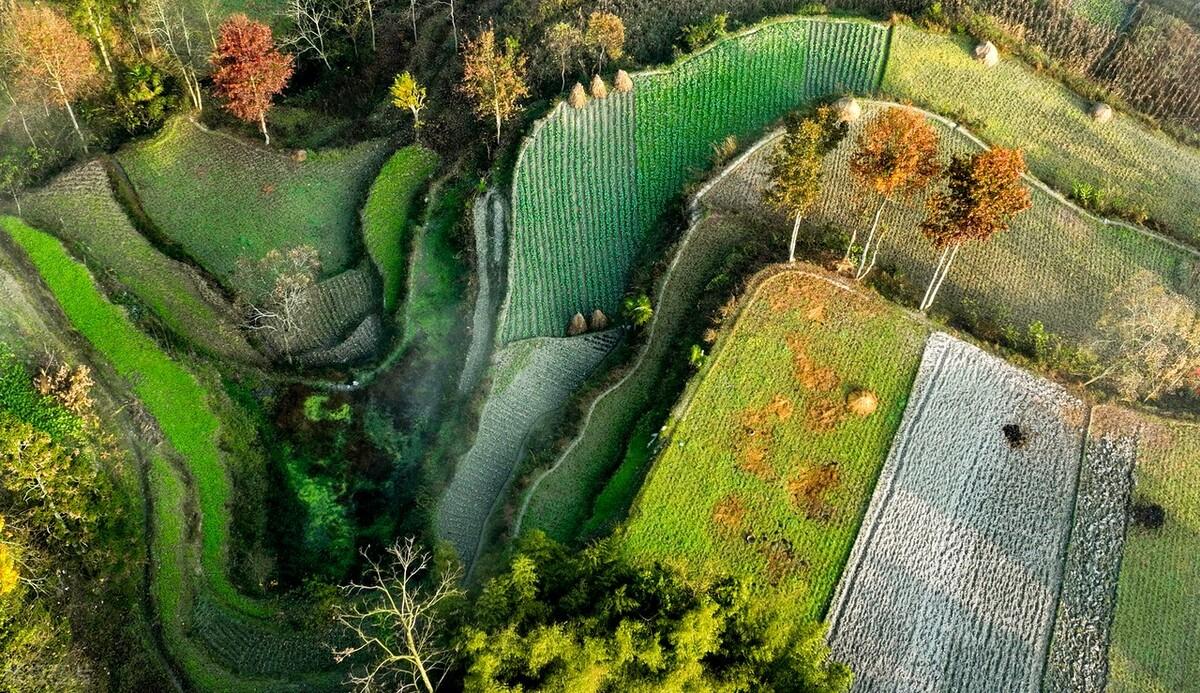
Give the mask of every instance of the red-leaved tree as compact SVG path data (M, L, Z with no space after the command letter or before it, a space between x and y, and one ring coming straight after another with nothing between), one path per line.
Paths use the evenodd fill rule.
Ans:
M239 13L232 15L221 24L216 50L212 57L215 92L224 102L225 108L236 117L247 122L258 121L266 143L270 143L265 117L272 105L273 98L282 91L294 71L294 57L281 52L276 48L270 27Z

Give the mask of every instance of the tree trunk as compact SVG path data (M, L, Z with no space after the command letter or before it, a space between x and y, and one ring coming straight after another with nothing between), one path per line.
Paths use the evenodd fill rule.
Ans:
M936 283L946 259L949 249L945 248L940 256L934 272L919 305L919 310L924 311L933 287Z
M264 137L265 144L270 147L270 138L265 121L265 112L260 112L259 118L261 131Z
M410 17L412 28L413 36L414 50L418 39L417 26L415 13L416 7L416 0L410 0Z
M868 265L868 256L871 251L873 243L877 242L876 234L882 213L887 203L887 199L883 197L875 214L867 240L862 251L857 271L855 277L856 280L861 280L866 277L870 270L873 266L873 262Z
M798 213L795 218L794 224L791 236L789 248L789 263L795 263L795 249L797 242L799 229L801 224L802 216Z
M105 66L109 73L113 73L113 68L106 48L102 36L101 32L95 17L94 9L89 7L88 14L89 23L92 29Z
M82 132L70 102L66 98L63 92L64 100L64 104L74 128L81 141L83 148L85 154L89 153L86 138Z
M374 0L365 0L368 12L368 16L371 35L371 48L373 53L377 51L376 44L376 29L374 20L373 9Z
M501 111L498 99L495 103L495 113L496 135L497 144L499 145L501 141Z
M927 299L924 303L922 310L925 311L931 308L942 285L947 277L952 264L956 256L961 244L955 244L949 252L949 256L946 260L944 266L941 270L941 276L937 280L936 284L931 284Z

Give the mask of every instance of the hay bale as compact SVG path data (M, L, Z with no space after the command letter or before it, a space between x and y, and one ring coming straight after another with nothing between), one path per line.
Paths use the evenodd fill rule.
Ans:
M837 114L839 122L854 123L862 116L862 109L860 103L854 97L845 97L835 102L834 107Z
M975 59L983 63L985 67L995 67L1000 61L1000 55L996 46L991 41L985 41L974 48L973 54Z
M593 77L590 87L592 97L598 99L605 99L608 95L608 90L607 86L601 77L598 74Z
M588 330L588 325L584 317L581 313L576 313L571 320L566 331L568 336L577 336L586 333Z
M307 159L308 153L306 149L297 149L292 151L291 157L294 162L301 163L305 162Z
M572 89L568 101L569 105L576 109L581 109L587 104L588 98L583 86L577 82Z
M601 331L605 329L609 326L609 321L606 315L599 309L595 309L592 314L589 324L592 331Z
M1115 117L1115 113L1111 106L1098 102L1091 107L1090 114L1094 122L1098 124L1106 124L1112 121Z
M851 392L847 399L847 408L851 413L864 418L871 415L877 410L879 403L877 396L872 391L866 390L856 390Z
M626 93L632 91L633 87L633 83L629 74L624 70L618 70L615 77L614 86L618 92Z

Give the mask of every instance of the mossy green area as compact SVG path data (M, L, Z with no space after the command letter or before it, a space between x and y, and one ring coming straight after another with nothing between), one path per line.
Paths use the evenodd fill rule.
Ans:
M1132 211L1141 210L1172 229L1175 234L1200 243L1200 178L1200 150L1183 145L1162 132L1152 131L1136 118L1120 113L1109 123L1094 122L1090 115L1091 104L1048 76L1036 74L1018 60L1006 57L997 67L988 68L970 56L971 43L967 37L934 35L903 23L895 27L882 89L893 98L906 99L962 123L993 144L1024 149L1032 172L1058 190L1070 193L1078 183L1097 187L1108 203Z
M402 340L404 347L421 339L425 348L435 350L442 359L457 346L449 338L459 322L467 267L456 244L455 237L469 206L474 188L471 181L446 181L431 191L429 204L423 224L414 236L412 252L408 262L407 287L402 306Z
M240 261L256 262L272 249L285 250L307 244L319 252L323 276L331 276L355 264L361 252L358 231L359 208L388 151L382 141L369 141L344 149L308 152L302 157L270 149L224 133L210 131L182 118L169 122L155 138L121 150L117 156L150 218L168 238L179 244L197 262L232 288L243 288L235 274Z
M362 232L366 249L383 279L383 300L385 312L391 313L397 306L405 279L407 252L411 245L410 222L411 207L417 193L422 189L437 166L438 158L434 152L415 145L398 150L384 165L369 192L362 216Z
M667 429L662 452L654 462L626 526L617 533L624 549L632 558L664 560L700 575L739 574L750 576L762 590L771 590L781 608L801 619L822 619L853 542L904 410L929 329L891 305L834 283L818 271L779 270L763 280L744 300L735 324L722 337ZM850 392L867 389L878 397L878 410L866 415L849 412L846 403Z
M1115 693L1191 691L1200 677L1200 612L1195 608L1200 601L1200 479L1200 426L1147 417L1139 442L1133 496L1134 507L1155 504L1163 508L1163 526L1152 528L1133 523L1127 531L1117 591L1117 603L1109 654L1109 690Z

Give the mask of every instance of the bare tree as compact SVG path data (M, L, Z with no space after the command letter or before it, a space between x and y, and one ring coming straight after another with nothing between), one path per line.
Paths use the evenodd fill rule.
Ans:
M276 333L284 347L284 351L291 354L291 340L301 328L299 319L317 282L321 265L318 252L313 246L301 245L284 252L277 249L270 251L257 263L241 262L236 270L239 276L237 284L244 288L236 301L245 319L245 327L252 331L268 331Z
M215 47L215 38L212 33L211 20L211 9L207 2L194 3L177 0L143 0L142 6L143 20L149 29L154 48L161 47L171 59L182 76L190 100L195 110L203 110L203 95L200 81L208 67L210 55ZM203 41L199 25L200 21L204 22L209 38L208 42ZM201 10L203 17L195 15L195 9Z
M350 634L353 644L332 650L338 663L353 657L365 659L366 663L352 670L346 683L362 693L378 690L433 692L440 684L450 665L452 654L442 635L444 608L462 594L458 586L459 571L455 570L434 572L433 557L410 537L388 547L385 562L368 557L367 582L350 584L342 588L353 603L335 608L335 620Z
M332 69L327 50L326 39L330 31L339 19L339 14L335 5L327 0L287 0L286 15L294 25L294 31L283 41L284 45L294 49L296 54L315 53L327 69Z
M1129 399L1150 400L1181 386L1200 372L1200 310L1187 298L1168 289L1158 276L1146 270L1140 270L1110 298L1098 324L1101 337L1093 344L1106 369L1086 384L1105 379L1112 381L1120 395Z

